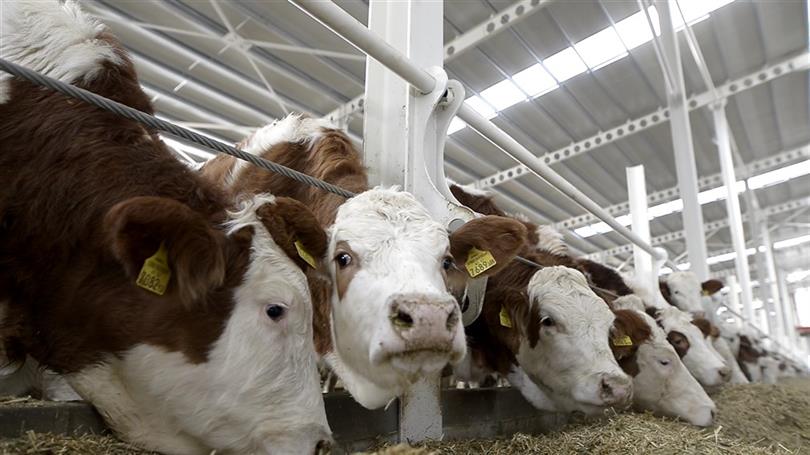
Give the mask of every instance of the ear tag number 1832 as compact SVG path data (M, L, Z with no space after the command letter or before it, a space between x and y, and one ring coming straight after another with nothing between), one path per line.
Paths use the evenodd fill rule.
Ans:
M475 248L471 248L468 253L468 258L465 265L470 277L474 278L496 265L496 261L492 254L488 251L479 250Z
M158 295L163 295L167 288L171 275L171 271L168 264L167 250L163 242L156 253L145 260L136 282L137 285Z

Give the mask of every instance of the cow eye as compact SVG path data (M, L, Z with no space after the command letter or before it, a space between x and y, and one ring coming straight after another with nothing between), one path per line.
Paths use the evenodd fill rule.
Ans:
M663 366L668 366L670 363L670 361L668 360L659 360L659 363Z
M549 316L545 316L540 321L543 326L547 327L551 327L555 325L555 321L550 317Z
M352 256L350 254L343 252L344 253L339 253L335 258L335 260L338 264L341 269L346 267L351 264L352 260Z
M278 304L270 304L265 307L265 312L270 319L274 321L279 321L284 315L287 309L283 306Z
M453 266L453 259L448 256L443 259L442 266L443 270L447 271L448 270Z

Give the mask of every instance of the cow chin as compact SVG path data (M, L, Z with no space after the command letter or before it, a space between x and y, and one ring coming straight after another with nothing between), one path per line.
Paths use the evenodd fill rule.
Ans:
M421 376L430 375L439 371L449 363L456 364L466 355L466 346L464 339L463 332L459 331L452 339L445 343L427 345L423 346L409 344L391 334L383 334L372 341L369 360L374 367L379 368L390 367L397 373L413 379L408 382L413 382Z

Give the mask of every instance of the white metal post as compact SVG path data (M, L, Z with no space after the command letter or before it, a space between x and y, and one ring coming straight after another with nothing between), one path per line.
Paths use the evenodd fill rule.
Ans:
M779 291L782 313L782 323L787 344L790 346L793 355L797 355L799 347L796 330L795 315L793 305L793 300L788 289L786 275L783 270L777 270L777 280Z
M703 219L698 197L697 174L689 115L689 110L686 104L685 88L677 35L674 28L673 19L674 15L669 0L655 0L655 5L659 15L663 56L662 67L664 71L671 70L672 91L668 90L668 101L670 116L670 125L674 149L676 169L680 194L684 204L683 221L686 233L686 243L691 270L703 281L709 279L709 270L707 262L707 251L703 228Z
M749 304L749 308L743 308L741 304L738 292L739 285L737 279L735 275L731 275L727 277L727 285L729 289L729 304L734 312L738 313L736 314L746 314L750 307L750 302ZM737 326L742 327L743 321L735 318L736 324Z
M369 29L420 68L426 68L429 73L402 64L403 60L384 45L361 34L355 37L392 58L382 63L372 58L367 59L364 131L364 162L370 171L370 179L373 184L397 184L420 200L436 219L448 226L455 219L466 221L472 218L472 213L459 207L444 181L443 144L451 114L443 116L437 107L441 100L446 100L445 90L451 90L449 96L459 104L464 98L460 84L449 84L441 65L443 61L443 2L398 1L371 1L369 12ZM439 377L420 378L400 400L399 413L399 438L402 443L442 438ZM406 80L391 71L392 65L400 68L401 75L417 81L418 91Z
M720 100L712 106L712 111L721 169L721 173L726 190L726 206L729 219L729 227L732 239L732 243L736 254L735 258L736 274L741 287L741 299L746 317L753 322L753 308L752 304L753 296L751 286L750 273L746 249L741 210L736 185L736 180L725 108L726 100Z
M770 305L766 305L769 326L773 328L769 331L780 343L784 343L786 333L783 322L782 313L782 306L780 298L772 243L766 217L762 217L760 229L766 271L768 291L771 301L765 303L770 303ZM770 314L770 308L776 314L772 317ZM766 283L761 283L760 286L766 285Z
M650 234L645 173L643 164L626 168L626 173L630 210L632 218L632 230L644 242L650 243ZM653 289L658 288L657 276L652 276L653 269L652 256L637 245L633 246L633 252L635 275Z

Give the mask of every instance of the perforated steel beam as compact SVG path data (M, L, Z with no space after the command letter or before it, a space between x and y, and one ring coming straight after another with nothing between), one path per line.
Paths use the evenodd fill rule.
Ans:
M777 168L796 160L810 158L810 143L799 147L783 151L759 160L753 161L736 169L735 174L745 178ZM600 221L596 217L589 213L567 219L553 225L558 229L574 229ZM680 194L677 185L657 192L649 193L647 200L648 204L654 204L677 199ZM722 185L722 172L698 178L698 188L702 191ZM605 208L612 216L618 216L629 213L629 202L623 202Z
M660 107L654 111L641 117L629 120L621 124L545 154L540 158L547 164L554 164L594 150L601 147L668 121L670 113L668 107ZM810 53L804 53L797 56L763 68L747 75L727 82L716 89L722 98L727 98L736 94L761 85L779 77L798 71L805 71L810 69ZM477 181L474 185L480 188L492 187L526 175L530 173L524 165L518 165L483 178ZM715 100L714 95L709 91L688 97L686 105L689 112L708 105Z
M810 197L805 197L761 209L764 216L769 216L794 210L810 206ZM599 259L620 254L627 254L633 252L633 244L628 244L609 249L601 252L593 253L587 256L588 258ZM653 246L684 239L685 237L685 231L681 230L654 237L651 242ZM703 227L706 231L728 227L729 223L728 218L705 223ZM750 218L747 213L741 217L746 221Z

